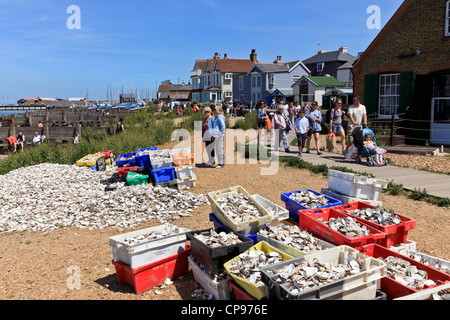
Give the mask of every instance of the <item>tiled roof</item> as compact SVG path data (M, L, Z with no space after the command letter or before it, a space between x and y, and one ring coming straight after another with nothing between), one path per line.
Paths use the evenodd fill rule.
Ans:
M219 69L221 72L238 73L246 73L253 67L254 63L254 62L248 59L230 59L226 58L228 59L223 59L217 60L217 65Z
M161 84L159 87L158 92L170 92L172 87L172 84Z

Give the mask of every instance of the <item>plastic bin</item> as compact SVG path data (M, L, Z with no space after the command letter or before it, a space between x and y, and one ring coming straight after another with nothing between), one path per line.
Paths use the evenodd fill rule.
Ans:
M192 165L184 166L179 166L174 168L175 172L175 175L176 179L182 179L184 178L193 176L195 173L195 166L193 163Z
M138 268L161 259L175 254L184 250L186 241L186 233L192 230L178 227L167 223L162 225L145 229L118 235L109 238L111 248L112 246L114 261L118 262L120 261L130 266L131 269ZM161 233L165 232L169 232L169 235L159 239L143 241L143 242L131 244L125 242L125 239L129 237L135 237L141 235L150 233L151 232L157 232Z
M247 234L255 234L259 229L264 228L266 224L270 222L271 218L267 210L256 201L252 197L242 186L236 186L228 188L207 193L207 196L211 204L212 211L215 216L221 223L230 228L234 231L238 233ZM246 196L249 198L249 202L254 204L258 209L262 217L255 218L241 223L235 223L225 212L219 205L216 200L227 196L235 192Z
M376 244L364 245L361 251L365 254L372 257L384 259L390 256L396 257L408 261L411 265L415 266L420 270L426 271L428 275L428 279L432 280L437 284L432 286L426 286L421 290L417 290L404 285L401 283L387 276L381 279L380 284L380 289L386 293L388 300L396 299L408 295L420 292L427 289L437 287L450 282L450 275L444 273L436 269L421 263L404 255L398 253Z
M177 188L178 190L182 190L186 189L195 188L196 184L196 176L194 175L192 176L179 179L175 179L177 184Z
M91 154L84 157L76 162L76 165L82 167L93 167L97 166L98 168L100 162L104 163L106 167L106 165L105 156L102 154Z
M190 247L187 243L183 251L141 267L134 269L130 268L130 266L122 262L112 260L112 262L115 267L118 281L121 285L125 284L133 288L136 294L144 292L156 286L163 284L167 278L172 280L186 274L189 270L188 258L190 253Z
M119 167L135 167L137 166L136 159L135 160L136 153L129 153L125 154L120 154L116 161L116 165Z
M297 201L289 198L292 193L299 193L305 190L298 190L300 191L295 191L287 193L281 193L281 199L285 204L286 209L289 211L289 216L293 221L297 222L299 221L298 210L312 209L304 206ZM342 205L341 201L328 196L322 194L314 190L306 189L306 190L311 192L317 195L322 195L329 201L327 205L318 207L313 209L327 208Z
M271 297L281 300L300 300L355 299L367 300L376 298L377 282L387 275L387 267L385 263L377 259L366 256L357 250L348 246L340 246L310 254L297 258L261 268L263 282L267 284ZM311 261L317 259L323 263L328 263L336 265L345 262L349 256L358 261L363 261L360 272L348 276L342 279L327 283L314 288L309 288L299 292L297 295L292 294L288 284L279 284L277 280L279 276L272 273L272 270L280 269L289 264L304 261Z
M237 285L232 279L228 279L228 284L230 292L230 299L233 300L257 300L254 298L250 295L244 290Z
M153 150L155 151L150 151L149 155L150 159L150 168L154 170L166 168L173 167L173 160L169 150ZM157 160L156 156L163 155L167 156L166 158Z
M416 227L416 220L400 215L396 213L395 214L400 217L401 221L398 225L393 224L385 226L367 220L350 214L349 215L348 211L359 209L370 208L374 209L374 206L361 202L356 202L344 205L333 208L336 210L344 213L355 218L355 219L359 221L375 228L385 233L386 235L384 239L380 239L377 243L389 249L392 245L395 245L403 243L407 243L408 232Z
M348 196L363 199L378 200L380 194L382 190L387 188L388 182L385 181L351 173L342 172L330 169L329 168L328 173L329 180L328 181L328 188L335 191Z
M450 272L450 262L439 258L422 253L410 250L406 250L403 254L424 264L434 268L442 272L449 274Z
M173 161L173 165L176 167L182 166L186 166L194 164L194 159L195 155L190 153L173 153L171 154Z
M96 154L104 154L106 160L111 159L114 163L114 150L110 150L106 151L101 151Z
M148 184L149 180L149 179L148 175L144 175L139 173L132 172L128 172L127 175L126 181L128 186L132 186L144 184Z
M168 188L177 189L177 185L176 180L169 180L171 181L167 181L158 183L153 183L153 186L158 187Z
M174 167L170 167L166 168L156 169L151 169L151 178L153 183L156 184L161 182L165 182L173 180L175 180L175 174Z
M266 285L258 285L232 273L230 270L230 266L234 259L241 259L237 256L224 264L224 267L226 271L240 287L246 291L249 295L258 300L265 298L269 298L268 289ZM277 249L265 242L260 242L244 252L247 253L251 250L262 251L267 254L271 252L278 252L284 261L288 260L293 259L293 257L284 252Z
M126 177L129 171L130 172L138 172L138 167L118 167L117 170L120 178L121 177Z
M376 243L380 240L385 238L385 233L362 222L357 221L361 225L365 225L370 232L370 235L350 238L332 229L317 219L323 218L324 223L332 218L339 218L348 217L348 215L336 210L333 208L324 208L326 209L304 210L299 211L300 222L299 227L307 230L315 236L335 245L346 245L354 248L359 249L366 244Z
M218 233L223 232L236 234L241 241L242 242L232 245L224 246L213 248L207 245L195 237L197 235L205 235L209 236L211 233L211 229L192 231L187 233L187 237L190 241L191 249L191 253L193 257L213 274L221 274L224 270L224 263L237 256L241 253L247 250L254 245L253 241L242 235L234 232L231 229L223 227L213 228Z
M194 259L192 255L188 257L189 267L190 265L195 280L209 293L213 295L216 300L230 300L230 291L228 285L228 278L218 281L214 281L213 276L203 270Z
M276 220L280 221L285 220L289 218L289 211L286 209L276 204L257 194L252 195L252 198L259 203L270 213L269 208L279 209L278 210L278 216L274 217L272 215L272 220Z
M136 153L136 162L138 166L145 167L150 167L151 163L150 162L150 158L148 150L149 151L154 151L159 149L157 147L153 147L151 148L145 148L139 149ZM140 156L140 153L144 153L146 154L141 154Z
M423 290L419 291L419 292L404 296L394 299L395 300L434 300L433 295L438 293L439 291L444 290L449 290L450 288L450 283L448 283L436 287Z

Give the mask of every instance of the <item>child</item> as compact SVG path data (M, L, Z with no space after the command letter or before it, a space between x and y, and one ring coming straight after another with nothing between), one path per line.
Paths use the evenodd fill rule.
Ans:
M380 166L383 166L384 162L383 156L386 152L386 150L382 148L377 147L373 142L373 138L371 134L369 133L368 133L364 135L365 141L364 143L370 154L374 154L376 155L376 159L375 163Z
M300 116L295 119L294 126L295 131L297 136L298 144L299 151L298 156L299 159L302 159L302 153L303 149L305 146L307 138L307 134L310 127L309 125L309 121L305 116L305 112L304 110L300 110L298 114Z

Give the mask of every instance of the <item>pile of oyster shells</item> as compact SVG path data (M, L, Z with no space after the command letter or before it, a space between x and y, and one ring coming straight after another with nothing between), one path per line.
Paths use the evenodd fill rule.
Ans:
M168 236L175 235L179 233L179 229L173 228L175 229L167 228L166 229L159 231L153 231L146 233L141 234L133 237L126 237L124 240L125 243L130 244L135 244L150 240L161 239Z
M84 158L82 162L89 162L98 160L98 157L96 156L90 156L85 158Z
M273 251L269 253L265 253L264 251L256 251L251 249L246 253L242 253L232 261L229 267L231 273L235 275L243 278L257 285L264 285L261 279L261 272L260 268L265 266L274 264L282 261L281 255L277 252Z
M355 216L360 217L374 223L386 226L394 224L397 225L401 223L401 219L398 215L394 214L394 210L387 210L378 205L372 209L373 208L367 208L351 210L346 210L346 212L350 214Z
M447 274L450 274L450 270L447 266L442 264L442 261L439 259L429 258L424 256L424 255L414 252L410 251L409 253L408 251L408 256L413 259L426 265L436 269Z
M135 159L135 155L131 156L125 157L124 156L120 157L120 161L126 161Z
M422 290L426 286L432 286L436 284L432 279L428 279L428 275L426 271L420 270L415 266L410 264L410 262L403 259L391 256L389 256L384 259L380 257L379 260L384 261L387 265L387 276L388 276L404 285L417 290Z
M307 208L312 209L328 205L329 201L329 200L325 198L325 195L318 195L308 190L301 190L303 191L292 193L290 194L289 199L294 200L298 202L303 206Z
M450 289L444 289L437 292L432 295L433 300L450 300Z
M122 229L133 228L146 221L156 219L161 223L172 221L192 214L196 208L209 203L208 198L202 194L195 194L172 189L148 185L126 186L124 182L119 182L109 185L115 189L109 192L105 192L105 184L117 171L116 167L108 166L104 172L94 171L84 167L50 164L41 164L12 171L2 177L0 183L0 232L11 231L50 231L63 227L69 227L99 229L114 227Z
M317 238L313 237L311 234L295 225L288 225L282 223L276 226L269 226L268 230L264 229L257 232L264 237L279 241L287 245L305 253L309 253L318 251L323 250L322 246L319 242Z
M149 152L151 161L161 161L166 160L171 158L170 152L167 150L154 150L154 151Z
M311 260L304 260L291 263L286 265L279 269L266 270L268 274L275 277L275 281L281 285L287 284L289 292L293 295L297 295L302 291L345 278L350 275L357 274L362 270L362 264L350 254L344 263L336 264L322 262L315 258Z
M262 213L260 212L258 208L253 202L254 200L250 198L243 194L237 192L233 192L227 196L217 199L216 201L225 213L227 215L236 223L240 223L251 220L257 218L262 217Z
M370 234L370 230L364 225L359 224L354 218L350 217L344 217L342 218L331 218L327 221L323 221L323 218L316 219L320 222L326 225L332 229L350 238L354 238L358 237L367 236Z
M149 149L146 150L142 150L138 151L139 152L135 155L139 156L143 156L148 155L153 151Z
M243 242L239 239L238 235L232 232L227 232L221 231L223 232L218 233L213 229L211 229L209 235L200 233L195 235L195 238L206 244L208 246L212 248L215 248L223 246L233 245Z

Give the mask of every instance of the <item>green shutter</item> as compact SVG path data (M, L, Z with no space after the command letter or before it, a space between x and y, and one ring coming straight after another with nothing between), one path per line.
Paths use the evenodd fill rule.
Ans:
M401 72L400 83L400 92L398 113L399 114L407 113L405 112L410 108L411 108L413 89L414 91L414 85L415 75L411 72L403 72L402 74Z
M370 115L374 114L376 111L378 114L378 83L379 75L377 74L370 74L365 76L364 95L364 103L362 103L366 106L367 114Z

